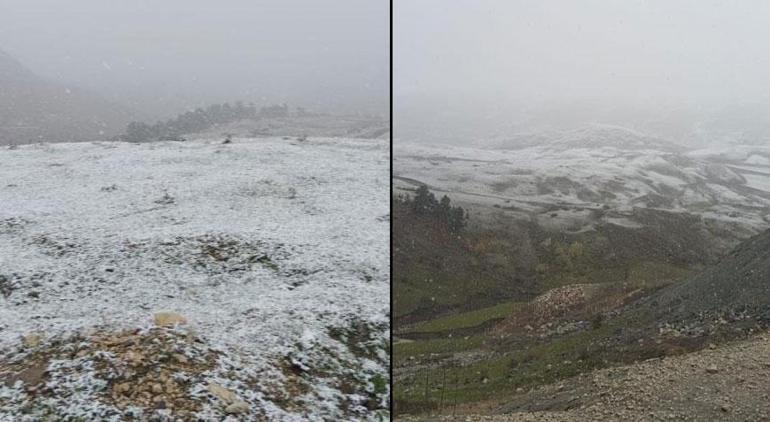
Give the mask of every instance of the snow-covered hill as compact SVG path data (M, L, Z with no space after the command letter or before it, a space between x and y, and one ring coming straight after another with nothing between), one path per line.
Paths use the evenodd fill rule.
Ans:
M189 322L163 336L185 329L194 334L217 356L215 364L200 371L181 394L197 404L189 411L205 419L222 420L226 412L249 419L330 420L369 418L386 411L389 313L389 158L386 140L312 138L304 142L278 138L236 139L230 144L204 139L181 143L94 143L31 145L0 150L0 291L0 345L4 357L0 363L0 375L8 382L12 366L72 341L72 336L140 329L132 335L158 335L152 321L157 312L178 312ZM47 385L31 391L21 383L7 382L0 387L0 420L20 420L22 413L35 417L78 417L84 420L120 420L130 414L169 416L173 405L132 393L125 403L108 394L118 388L114 372L103 370L104 359L121 359L104 350L92 356L85 352L48 362ZM239 410L226 407L234 401L246 406ZM220 395L214 386L223 386L229 394Z
M316 115L280 117L263 117L241 120L224 125L218 125L196 135L203 137L220 137L224 133L228 133L238 136L265 137L300 137L304 136L321 137L334 137L368 139L372 138L389 139L389 124L386 119L375 116L367 116L315 114Z
M561 229L582 230L594 225L598 214L601 221L633 227L644 225L644 221L634 221L633 209L642 208L690 213L729 224L735 223L754 234L770 224L770 147L752 146L690 150L620 128L603 126L540 139L539 145L520 148L472 148L396 143L394 147L394 174L396 178L396 191L409 189L420 183L424 183L458 201L506 210L512 215L520 214L523 218L535 218L546 226L554 225Z

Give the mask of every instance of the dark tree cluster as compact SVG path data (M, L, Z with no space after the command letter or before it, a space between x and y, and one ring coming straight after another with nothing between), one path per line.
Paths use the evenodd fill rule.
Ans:
M120 140L131 142L141 142L155 140L179 140L183 134L199 132L221 124L225 124L244 119L253 119L261 117L289 117L289 108L286 104L263 107L258 110L254 103L245 104L239 101L232 105L228 103L211 105L205 108L199 108L186 112L166 121L160 121L153 124L138 122L131 122L128 126L124 135L120 136Z
M449 231L453 233L458 233L466 226L468 218L468 213L460 206L455 207L451 205L450 199L445 195L438 201L434 195L425 185L421 185L416 191L413 197L401 196L395 199L412 212L416 214L428 217L446 226Z

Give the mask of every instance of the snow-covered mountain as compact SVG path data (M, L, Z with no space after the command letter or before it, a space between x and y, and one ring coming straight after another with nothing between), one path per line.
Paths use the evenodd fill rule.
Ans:
M407 190L421 182L438 191L446 192L454 199L468 203L496 207L523 218L536 218L543 223L569 226L576 230L590 228L599 209L602 221L633 226L645 223L633 220L633 209L642 208L691 213L707 218L740 225L754 233L770 224L770 147L749 145L702 149L690 149L623 128L606 126L594 126L572 132L536 136L538 146L526 145L513 149L510 145L485 148L473 148L396 143L394 147L394 172L397 189Z

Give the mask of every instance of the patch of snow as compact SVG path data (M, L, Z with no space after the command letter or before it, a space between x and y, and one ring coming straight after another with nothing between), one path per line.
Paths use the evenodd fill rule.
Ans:
M732 220L731 214L741 213L752 228L759 230L769 225L760 211L746 211L744 207L770 206L770 187L758 176L753 176L761 167L740 166L750 156L770 157L770 148L755 146L702 149L689 152L679 148L666 148L640 134L615 128L600 128L600 130L584 130L533 146L520 148L515 150L402 143L394 145L394 175L399 177L394 189L407 192L417 183L424 183L439 194L445 194L467 206L495 206L508 215L532 218L521 211L538 213L537 220L560 227L575 224L548 217L549 209L556 207L587 209L603 206L615 211L640 207L705 215L705 211ZM590 228L591 218L585 218L585 224Z
M766 166L770 166L770 158L763 156L755 154L753 154L745 160L745 163L751 165Z
M765 175L759 174L744 174L743 176L746 180L746 186L763 191L770 192L770 174Z
M238 356L243 371L279 373L274 363L312 343L362 366L386 375L389 368L341 349L340 343L327 334L331 327L345 327L358 320L381 328L375 333L385 343L389 318L389 224L380 217L389 214L389 162L387 141L335 138L315 138L299 144L279 138L237 139L225 146L219 139L200 139L188 142L28 145L0 151L0 275L10 282L11 293L0 301L0 347L7 350L16 346L22 333L43 332L48 336L102 326L118 329L148 325L154 311L180 312L211 345ZM302 415L322 414L331 419L342 418L344 394L324 380L315 382L319 390L307 396ZM273 418L302 418L275 405ZM0 387L0 396L11 394L7 387Z

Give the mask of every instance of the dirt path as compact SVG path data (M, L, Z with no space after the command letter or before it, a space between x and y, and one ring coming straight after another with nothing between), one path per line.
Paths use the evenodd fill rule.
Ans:
M593 421L597 420L650 421L676 420L695 421L770 421L770 335L766 334L749 340L681 356L650 360L629 366L605 369L593 372L512 397L504 403L486 403L462 413L494 414L492 416L465 415L422 418L398 418L402 420L496 421Z

